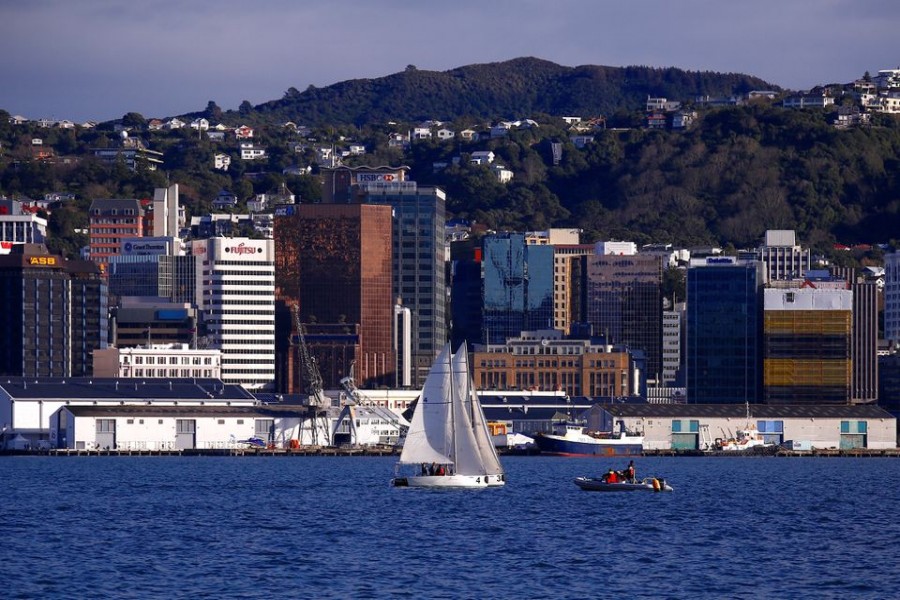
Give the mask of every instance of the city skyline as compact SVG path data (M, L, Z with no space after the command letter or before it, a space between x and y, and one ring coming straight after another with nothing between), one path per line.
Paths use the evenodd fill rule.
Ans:
M104 121L137 111L150 119L203 110L210 99L226 110L236 109L244 99L256 104L280 98L288 88L326 87L344 80L385 77L413 65L422 70L445 71L462 66L532 56L567 66L583 65L676 67L690 71L743 72L787 89L802 90L821 84L850 82L868 72L897 67L893 28L900 18L900 4L883 0L868 2L797 0L734 5L706 0L687 0L676 5L659 0L618 4L573 0L552 4L533 2L476 3L465 0L447 5L419 5L392 0L343 2L339 11L325 5L306 5L278 0L253 5L227 0L211 5L177 3L166 0L127 5L101 0L72 3L56 0L22 3L0 0L0 44L9 58L0 68L5 84L0 92L0 109L28 117Z

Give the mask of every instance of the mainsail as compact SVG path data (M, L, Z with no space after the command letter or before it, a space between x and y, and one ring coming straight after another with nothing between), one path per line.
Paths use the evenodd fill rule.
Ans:
M471 401L466 401L469 377L466 358L463 354L462 363L452 355L449 343L443 349L432 366L415 409L399 460L400 464L432 464L453 465L455 474L480 476L486 474L477 436L473 427ZM456 390L462 385L462 393Z
M484 414L470 375L466 345L464 343L453 357L453 372L456 383L455 390L460 397L469 415L476 444L482 464L483 473L490 475L500 475L504 472L484 418Z

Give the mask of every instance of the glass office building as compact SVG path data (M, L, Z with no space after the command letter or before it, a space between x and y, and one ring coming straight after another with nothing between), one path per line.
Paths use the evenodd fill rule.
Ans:
M175 256L158 254L160 255L122 255L110 257L107 267L110 295L113 302L124 296L154 297L165 298L176 303L185 303L196 304L196 258L189 255Z
M584 264L583 309L586 322L590 323L594 335L603 337L608 344L624 345L633 350L641 350L646 357L646 372L648 380L660 380L662 372L662 331L661 262L656 255L626 254L596 254L583 257Z
M422 385L439 351L447 341L448 306L446 275L448 244L445 237L445 215L446 195L440 188L420 187L413 181L392 182L378 181L357 184L357 191L362 204L391 206L393 216L392 253L393 295L403 306L411 311L411 334L412 386L417 387Z
M762 287L764 283L764 265L758 261L741 261L729 256L693 260L687 272L686 355L688 402L693 403L757 403L761 396L762 368Z
M301 320L307 330L306 342L319 364L324 386L337 389L341 378L349 376L352 364L357 383L363 386L386 385L394 381L395 359L392 341L391 211L389 207L352 204L310 204L291 207L287 214L276 216L276 284L281 300L289 304L299 302ZM301 389L298 369L292 375L290 389Z
M522 331L553 329L554 320L554 251L553 246L526 244L524 233L502 233L486 236L483 241L482 284L483 318L482 327L482 341L487 344L505 344L508 339L519 337Z

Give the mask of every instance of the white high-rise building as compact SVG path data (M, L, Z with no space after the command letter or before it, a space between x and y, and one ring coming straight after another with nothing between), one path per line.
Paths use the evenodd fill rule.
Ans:
M205 335L210 348L222 350L222 380L227 383L240 384L249 389L270 389L274 386L275 370L274 255L274 242L270 239L230 238L216 237L192 242L192 252L197 262L197 300Z

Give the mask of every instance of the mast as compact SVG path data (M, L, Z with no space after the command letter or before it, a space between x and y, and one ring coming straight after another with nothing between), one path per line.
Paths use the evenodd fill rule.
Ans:
M450 408L450 424L452 435L452 452L451 457L453 461L454 472L458 471L457 466L457 449L458 439L455 418L455 412L454 405L456 402L456 398L454 390L454 380L452 351L447 353L447 365L449 369L449 378Z

